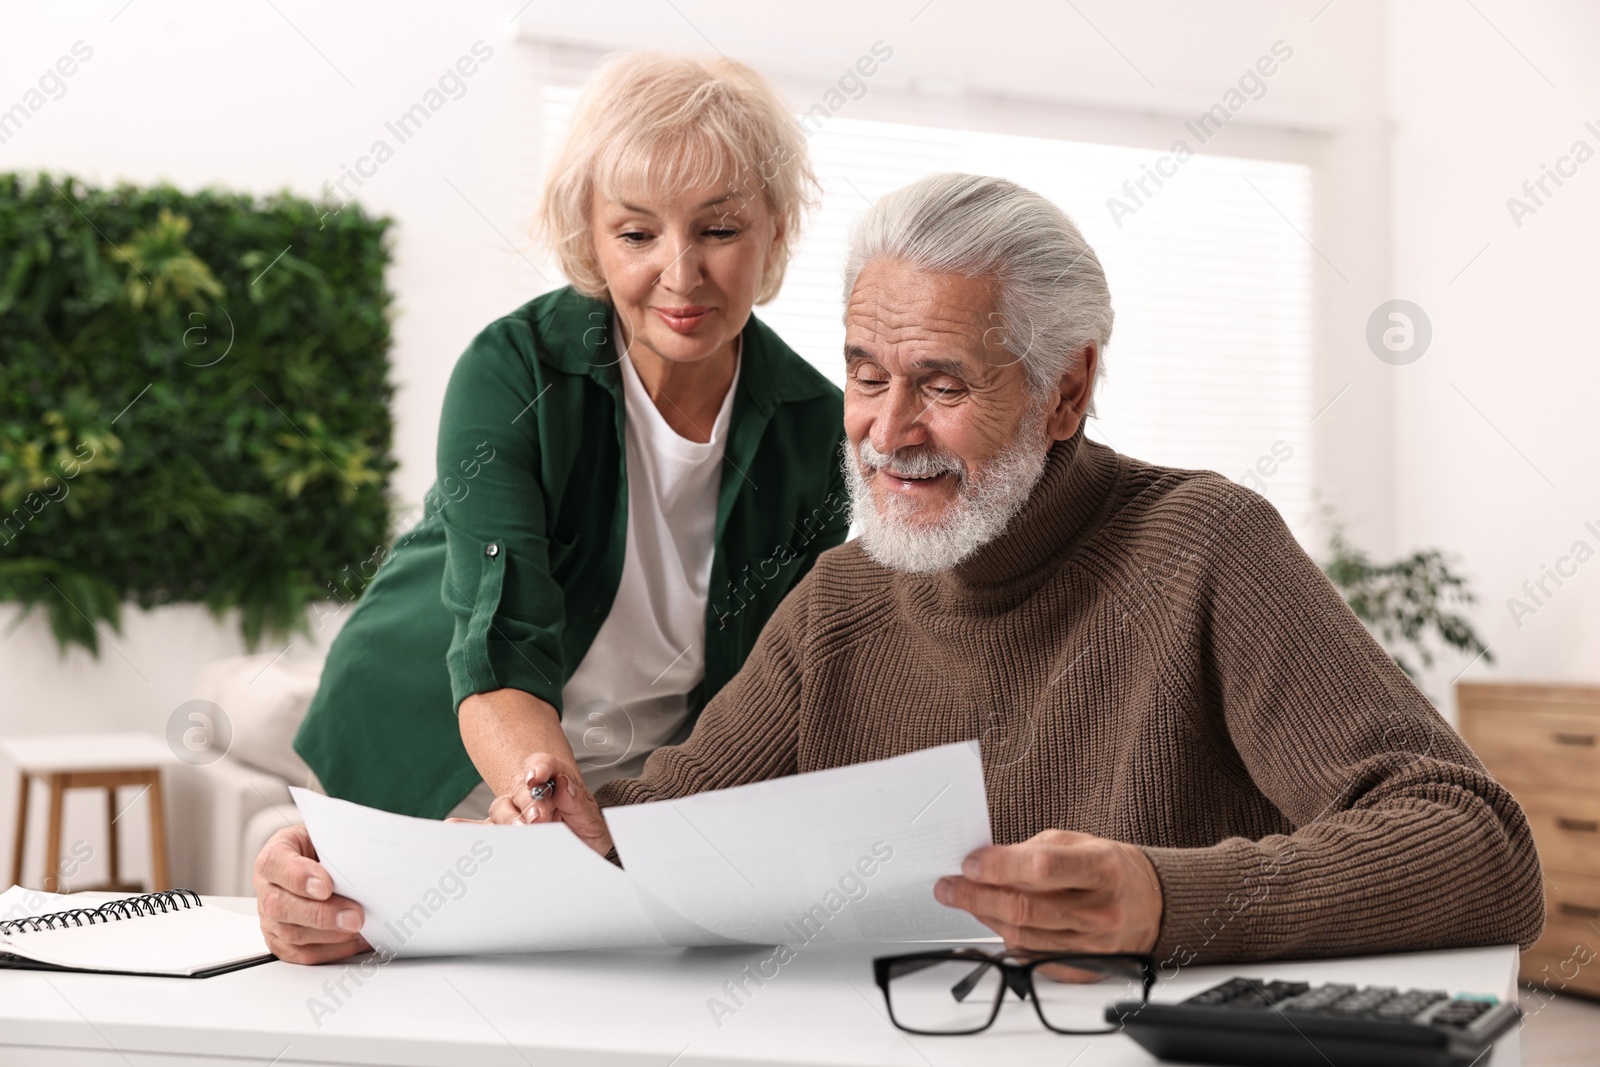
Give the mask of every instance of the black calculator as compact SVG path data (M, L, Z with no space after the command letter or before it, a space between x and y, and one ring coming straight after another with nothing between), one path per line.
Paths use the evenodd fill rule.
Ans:
M1160 1059L1192 1062L1281 1067L1486 1067L1492 1055L1486 1050L1521 1017L1517 1006L1492 997L1454 996L1438 990L1405 990L1389 987L1260 980L1236 977L1175 1004L1121 1002L1106 1008L1106 1018Z

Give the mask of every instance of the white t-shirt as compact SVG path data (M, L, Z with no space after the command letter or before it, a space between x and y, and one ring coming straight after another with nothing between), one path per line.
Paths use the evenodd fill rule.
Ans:
M624 348L620 361L623 387L628 505L624 566L615 600L593 643L563 690L562 724L587 785L592 789L613 778L637 776L647 755L670 738L689 717L688 695L703 679L705 622L724 449L742 360L736 362L735 373L713 425L710 442L701 443L682 438L656 409Z

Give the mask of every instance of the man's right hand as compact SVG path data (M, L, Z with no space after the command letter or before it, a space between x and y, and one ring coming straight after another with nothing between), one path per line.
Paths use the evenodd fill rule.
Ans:
M253 880L261 926L268 946L275 956L290 963L313 964L340 960L371 949L360 933L364 916L358 903L332 893L333 880L319 862L305 825L296 825L280 830L269 839L255 861Z

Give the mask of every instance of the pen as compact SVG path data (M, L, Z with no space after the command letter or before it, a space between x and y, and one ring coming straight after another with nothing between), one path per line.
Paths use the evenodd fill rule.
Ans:
M536 801L554 796L556 791L556 781L553 776L543 783L536 783L534 779L530 777L527 783L532 799Z

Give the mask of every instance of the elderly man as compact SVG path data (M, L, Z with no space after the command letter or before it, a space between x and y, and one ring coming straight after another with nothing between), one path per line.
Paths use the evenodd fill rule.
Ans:
M1535 940L1542 925L1542 877L1520 809L1364 630L1262 497L1213 473L1155 467L1085 439L1082 428L1113 318L1099 260L1067 217L1045 199L1002 179L942 174L888 195L861 223L847 264L845 463L860 538L825 554L770 620L744 669L708 706L687 742L652 754L640 778L609 782L592 798L574 769L543 753L528 759L534 780L559 779L554 798L497 797L495 821L560 819L601 853L612 847L600 808L675 797L981 737L994 845L929 889L940 902L971 912L1016 950L1153 951L1168 963L1392 951ZM317 865L297 856L282 882L310 876Z

